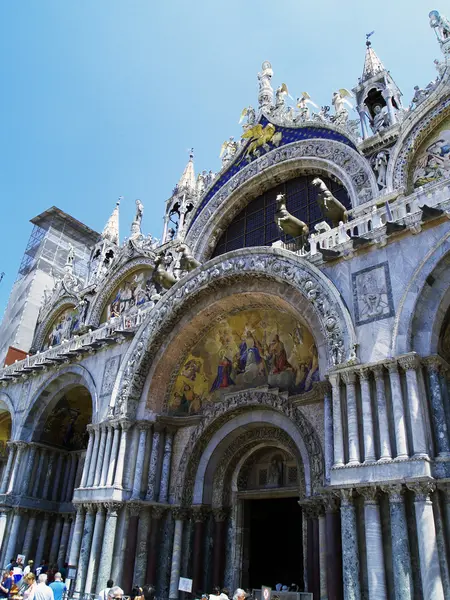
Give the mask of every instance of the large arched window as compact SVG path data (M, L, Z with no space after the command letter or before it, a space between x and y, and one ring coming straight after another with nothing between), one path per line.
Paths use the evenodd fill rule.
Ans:
M276 198L277 194L285 194L286 198L288 211L308 224L311 232L313 232L314 225L321 221L325 220L317 202L318 188L311 184L316 175L305 175L287 181L271 189L249 203L234 219L221 237L214 251L213 256L217 256L239 248L257 246L268 246L279 239L286 239L281 234L275 222ZM337 199L349 209L351 209L351 202L345 189L340 183L320 175L320 177Z

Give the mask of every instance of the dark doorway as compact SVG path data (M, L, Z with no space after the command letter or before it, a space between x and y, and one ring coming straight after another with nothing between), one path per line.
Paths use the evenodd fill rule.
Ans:
M280 499L244 500L245 520L245 525L248 537L245 550L244 564L248 567L248 587L259 589L264 585L274 588L279 583L289 586L294 583L299 585L299 589L303 590L303 555L302 532L302 512L296 498L278 498Z

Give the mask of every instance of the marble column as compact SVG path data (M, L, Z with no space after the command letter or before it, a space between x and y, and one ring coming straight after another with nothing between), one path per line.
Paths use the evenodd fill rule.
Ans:
M343 578L344 596L345 600L361 600L360 575L359 550L358 545L357 532L356 513L353 501L352 489L344 489L340 490L341 496L341 528L342 544L343 566Z
M346 385L347 407L348 431L348 450L349 464L356 464L360 463L360 450L359 439L358 420L355 385L356 377L355 372L345 372L341 374Z
M380 511L378 500L378 490L374 487L369 487L359 490L364 498L364 511L365 533L366 553L368 580L369 598L379 600L387 600L387 593L386 576L384 562L384 558L382 530Z
M38 537L38 542L36 551L34 559L36 565L40 565L44 557L43 555L48 532L48 529L50 516L48 513L44 513L41 528Z
M100 560L98 576L98 586L103 587L111 576L112 563L114 546L117 524L118 512L121 507L121 503L115 502L109 502L104 504L107 509L107 516L104 533L102 550Z
M106 486L111 487L113 484L116 467L118 450L119 446L120 432L120 426L118 422L114 422L111 424L114 431L113 436L112 446L110 455Z
M8 515L11 509L7 508L2 508L0 512L0 549L2 548L8 519ZM6 560L10 560L8 556Z
M328 595L328 600L343 600L342 569L341 519L340 518L339 503L337 497L332 494L327 494L324 499L325 503L326 548L327 585Z
M375 462L376 458L375 454L374 439L374 429L372 407L371 403L370 382L369 383L370 372L370 368L361 368L359 371L359 376L361 391L362 412L364 447L364 462Z
M99 456L99 447L100 443L101 431L99 424L93 424L92 427L94 431L94 439L91 457L86 482L86 487L93 487L94 483L95 474Z
M225 509L218 508L213 510L215 524L214 529L213 554L213 586L217 585L222 586L224 573L225 559L226 528L227 512Z
M161 527L161 522L165 509L161 507L153 506L151 510L151 528L146 573L146 580L155 584L156 580L157 566L159 551L159 547Z
M127 446L127 439L128 431L131 427L131 423L126 420L121 420L120 423L121 430L121 434L116 467L114 482L114 486L119 488L123 488L123 482L124 466L126 454Z
M376 405L378 417L379 436L380 448L380 461L389 460L392 458L392 454L389 430L389 424L386 404L386 400L384 376L384 368L380 365L373 367L373 370L376 387Z
M140 511L138 522L138 527L135 558L134 565L134 582L138 585L142 585L146 582L155 583L155 579L149 579L147 576L147 568L149 556L149 549L151 541L151 509L146 507Z
M75 485L75 480L78 466L79 462L79 454L72 452L70 456L70 470L66 488L65 491L65 501L67 502L72 501Z
M7 489L7 493L11 493L11 492L15 491L18 486L16 483L16 479L20 468L22 464L22 461L27 445L25 442L20 441L16 443L17 450L16 454Z
M320 600L328 600L327 577L327 566L326 562L327 556L327 539L326 532L325 511L323 507L321 507L318 518L319 536L319 562L320 584Z
M61 537L60 544L58 551L57 561L58 569L62 569L61 568L65 562L65 557L66 557L69 539L72 519L67 515L63 515L63 525Z
M389 497L391 536L394 588L394 592L393 596L394 600L413 600L414 596L413 589L413 581L411 571L411 557L408 533L408 528L403 495L404 489L402 485L383 486L383 490L387 493Z
M328 484L330 481L331 469L333 465L333 418L332 401L331 388L325 390L324 397L324 447L325 469L325 479Z
M58 550L60 543L61 534L63 523L62 517L57 517L52 524L53 528L52 535L52 540L50 550L49 559L49 563L52 564L56 563L58 554Z
M105 525L105 509L100 503L97 507L97 511L95 517L95 521L91 545L84 591L87 594L94 593L96 589L98 567L101 556L102 548L103 536ZM103 589L104 586L99 581L100 589Z
M66 500L67 491L71 474L72 458L72 454L68 453L65 456L63 465L62 469L63 471L63 475L62 479L60 492L59 497L60 502L65 502Z
M143 470L146 452L146 447L147 433L149 426L147 422L139 422L137 426L139 430L139 437L137 454L132 493L131 499L135 500L140 499L141 493Z
M13 465L15 455L16 451L16 442L7 442L7 446L9 451L8 454L8 458L6 466L3 474L1 486L0 493L3 494L7 491Z
M81 594L84 593L85 585L89 563L95 519L95 514L98 506L89 502L84 505L86 512L85 517L78 563L71 563L78 565L74 591Z
M318 513L318 506L309 502L302 505L303 513L303 517L306 518L307 524L307 591L311 593L314 598L320 598L320 557L319 542Z
M11 527L7 541L6 550L4 555L5 557L5 563L11 557L16 557L16 549L18 534L21 523L23 513L21 509L14 509L14 512L11 514L12 518L12 523Z
M391 391L394 426L396 449L396 458L408 458L407 440L404 405L403 402L400 378L398 370L397 363L394 362L386 364L389 372Z
M37 450L37 446L34 444L29 444L29 450L27 460L27 464L25 470L23 471L22 478L20 493L23 495L28 495L32 476L34 472L34 466Z
M170 428L166 428L165 434L163 458L162 464L159 497L159 503L167 503L168 499L170 480L170 474L172 454L174 430Z
M182 545L183 527L183 522L186 516L186 511L180 508L175 508L173 511L173 516L175 524L173 541L171 570L170 581L169 600L178 600L179 593L178 589L180 573Z
M159 451L161 439L161 431L159 427L155 425L152 438L152 446L149 469L148 480L147 492L146 496L146 500L153 501L156 499L156 485L158 477Z
M329 376L329 379L332 386L332 403L333 425L333 436L334 458L334 467L344 466L344 448L343 435L342 412L340 392L340 376L334 374Z
M22 552L25 556L25 565L30 558L30 554L31 548L36 527L36 519L37 515L35 511L29 511L29 517L22 546ZM0 545L1 548L1 542Z
M450 457L450 444L447 426L446 418L441 390L439 372L441 364L438 356L425 359L429 381L431 409L437 454L441 457Z
M410 355L399 358L399 363L406 373L406 378L409 410L410 416L412 442L414 457L428 457L426 438L424 416L419 390L417 370L419 366L418 357L414 354Z
M100 481L99 485L102 487L106 486L107 478L108 476L109 466L113 436L113 426L109 423L105 423L106 433L107 431L106 443L103 463Z
M122 586L126 594L130 593L134 582L133 578L135 571L135 565L137 545L137 539L139 523L139 515L142 507L139 503L129 502L126 506L129 518L126 539L126 544ZM139 585L142 585L142 583L135 582Z
M93 486L97 488L100 484L102 471L104 466L105 453L106 445L107 433L107 429L105 424L100 424L99 427L100 440L99 449L99 453L95 471L94 479Z
M55 457L55 452L50 450L49 449L48 453L48 458L45 475L42 493L43 500L48 499L49 490L52 479L53 468Z
M89 470L93 448L94 438L94 426L91 424L87 426L87 430L89 434L88 446L87 449L86 454L83 471L80 484L80 488L86 487L87 477L88 479Z
M68 544L65 558L65 562L69 564L71 564L69 560L70 558L70 553L72 545L72 541L74 536L75 528L75 519L72 519L71 525L70 526L70 530Z
M68 561L70 565L78 565L79 561L79 557L84 528L85 512L84 506L80 504L76 506L77 511L76 518L73 527L73 532L72 539L70 542L69 560Z
M446 538L448 540L448 544L450 547L450 483L440 483L438 488L442 491L444 503L444 519Z
M205 530L205 524L208 514L206 510L203 506L193 506L192 511L194 526L193 555L193 591L200 590L202 586L204 562Z
M32 496L37 499L39 492L41 479L44 466L46 459L47 452L46 448L41 447L39 450L39 457L37 469L34 478L34 482L32 490Z
M437 546L436 533L432 503L430 497L435 488L434 484L430 482L424 482L420 483L407 483L407 487L415 493L414 503L420 564L420 568L423 596L428 600L444 600L444 594Z
M63 465L63 461L65 457L64 453L59 453L57 460L55 469L54 474L51 498L52 501L57 501L59 496L58 494L59 490L59 486L61 478Z

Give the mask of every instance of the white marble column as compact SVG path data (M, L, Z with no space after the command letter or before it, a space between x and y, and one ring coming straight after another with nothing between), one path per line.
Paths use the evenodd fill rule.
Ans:
M25 556L25 564L30 558L30 552L36 527L36 519L37 515L35 511L29 511L29 517L22 546L22 552Z
M114 547L117 524L118 512L121 508L121 504L116 502L109 502L104 504L107 510L107 517L104 532L102 549L101 553L97 580L100 587L104 585L107 580L111 577L111 573Z
M75 591L82 593L84 592L90 555L94 526L95 516L97 505L88 502L85 506L86 514L84 524L78 563L72 563L78 565L75 586Z
M68 561L70 565L78 565L79 560L79 556L80 550L84 527L85 514L85 510L82 504L76 505L77 512L76 517L73 527L73 532L72 539L70 542L69 560Z
M360 575L360 570L356 515L353 499L352 490L348 489L340 490L341 496L341 525L342 547L344 600L361 600Z
M106 485L109 487L113 485L116 467L120 435L120 426L118 422L113 422L112 426L114 430L112 446L110 457L109 464L107 479Z
M171 573L170 578L169 600L178 600L179 594L178 589L180 574L183 528L183 521L185 517L185 510L177 508L173 510L173 515L175 523L172 553Z
M106 443L104 456L101 475L99 486L102 487L106 486L107 479L108 475L109 466L113 436L113 429L111 423L105 423L106 433Z
M326 528L324 507L322 506L320 510L318 519L319 533L319 558L320 580L320 600L328 600L327 577L327 559L326 561L327 549Z
M407 440L405 415L400 378L396 361L386 365L389 371L391 391L394 426L396 449L396 458L407 458L408 456Z
M373 462L376 460L374 443L374 427L371 401L370 384L369 380L370 374L370 368L361 368L359 371L359 376L361 391L362 412L364 447L364 462Z
M435 487L433 483L423 482L421 483L407 483L407 487L414 492L415 496L414 500L417 534L417 539L419 551L420 567L423 595L424 599L429 600L444 600L444 596L438 552L435 526L432 503L429 495L434 491Z
M3 507L0 512L0 551L1 549L4 541L6 528L8 519L8 516L10 512L10 509L8 508ZM9 557L5 560L9 560L10 557Z
M12 493L10 492L16 491L16 488L21 485L15 482L20 468L22 464L22 462L27 445L25 442L20 441L16 443L17 450L16 454L7 489L7 493Z
M63 462L66 455L60 452L57 457L56 464L54 471L53 483L52 487L51 500L56 502L58 499L59 486L63 469Z
M58 551L57 561L58 569L62 569L61 568L65 562L65 557L66 557L69 539L72 519L67 515L63 515L63 525L61 537L60 544Z
M84 589L85 593L94 593L96 589L97 575L102 550L102 546L106 515L105 513L105 509L102 505L98 505L98 507L95 519L95 523L88 566L87 575Z
M43 515L43 519L38 537L38 543L36 551L34 560L36 565L40 565L43 558L44 558L43 554L47 537L48 532L49 520L50 516L47 512Z
M107 434L107 428L105 423L99 425L99 429L100 441L98 458L95 471L94 479L93 483L94 487L98 487L100 485L102 470L103 470L105 455L106 444Z
M399 357L399 363L406 373L406 378L409 410L411 426L411 433L414 457L428 457L426 438L424 413L420 396L418 381L418 375L417 371L420 365L417 357L415 354Z
M93 487L96 468L99 456L99 448L101 432L98 424L93 424L92 427L94 431L94 439L92 453L90 461L88 473L86 481L86 487Z
M448 458L450 455L450 443L448 430L441 389L439 373L441 365L440 358L436 356L425 359L429 382L431 409L436 447L438 456L442 458Z
M12 469L15 455L16 451L16 442L6 442L9 450L7 463L3 474L1 488L0 493L5 494L9 486L9 481L11 474Z
M340 379L339 375L330 375L329 378L332 388L332 402L333 424L333 436L334 458L334 467L344 466L344 448L343 435L342 412L340 392Z
M52 535L52 539L49 557L49 563L52 564L56 563L58 554L58 550L60 545L62 526L63 526L63 518L58 516L52 523L53 528Z
M174 430L170 428L166 428L165 434L163 458L162 465L159 498L159 503L167 503L168 499L170 480L170 475L172 455L173 444Z
M156 499L156 485L158 476L159 456L159 451L161 440L161 431L159 427L155 425L152 438L152 446L149 469L147 492L146 496L146 500L153 501Z
M380 461L389 460L392 458L392 454L389 430L389 426L386 403L384 375L384 370L382 366L378 365L373 368L376 387L376 403L378 418L380 449Z
M116 468L114 482L114 486L119 488L123 488L123 481L124 465L126 457L127 445L127 439L128 431L131 427L131 423L126 420L121 420L120 423L121 432L119 448L118 452Z
M360 452L359 437L358 420L355 385L356 377L354 372L345 372L341 374L346 385L347 407L348 431L348 450L349 464L356 464L360 463Z
M137 426L139 430L139 438L135 469L132 494L131 499L135 500L140 498L142 485L143 469L145 458L146 450L147 432L149 427L147 422L139 422Z
M87 449L82 476L80 484L80 488L86 487L86 483L88 478L89 470L90 466L94 440L94 426L91 424L87 426L87 430L89 434L88 446Z
M10 557L16 556L16 552L17 540L23 512L22 509L14 509L14 511L11 515L12 519L12 523L8 538L7 543L5 554L5 560L9 560Z
M368 487L360 490L364 500L365 537L369 595L369 600L387 600L387 594L386 575L385 571L381 520L377 489L373 487Z
M21 495L28 495L29 490L32 476L34 472L34 465L36 456L37 448L36 444L29 444L28 449L27 465L22 474L22 479L20 491Z
M40 486L42 474L44 466L46 460L47 450L46 448L40 447L39 452L39 457L37 469L35 474L33 487L32 490L32 495L35 499L38 497Z

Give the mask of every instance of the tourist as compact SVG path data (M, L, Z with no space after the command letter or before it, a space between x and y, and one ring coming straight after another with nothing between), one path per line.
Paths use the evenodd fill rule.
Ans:
M142 588L141 588L138 586L134 586L132 589L130 596L131 600L142 600L142 594L143 596Z
M66 577L67 579L67 574L68 564L66 561L63 566L60 570L62 580L65 581Z
M217 586L213 588L212 592L209 596L210 600L219 600L221 592L221 591L220 587Z
M8 598L13 582L12 571L10 570L5 570L3 574L2 580L0 584L0 598Z
M34 595L34 600L54 600L53 590L46 584L47 580L47 574L45 573L39 575L38 580L39 583L37 584Z
M108 599L111 600L122 600L124 593L124 592L121 588L117 586L112 586L108 592Z
M229 588L222 588L221 592L219 596L220 599L223 600L229 600L229 597L230 593L228 589Z
M8 564L7 564L5 568L8 572L15 567L17 563L16 562L14 558L11 558Z
M42 560L41 564L36 570L36 576L39 578L40 575L48 573L47 572L49 567L48 566L48 562L45 558L44 560Z
M109 591L113 586L114 584L113 580L109 579L107 582L106 588L105 588L99 592L98 599L101 600L107 600L108 595Z
M62 576L60 572L56 572L54 576L54 580L49 587L53 590L54 600L62 600L64 592L67 592L67 588L62 580Z
M34 566L34 561L30 559L24 569L24 576L25 576L29 573L33 572Z
M242 589L241 588L237 588L234 594L233 599L234 600L245 600L246 596L247 596L246 592Z
M23 600L33 600L34 598L36 587L37 587L35 575L29 571L28 573L24 575L23 581L23 585L21 589L23 598Z
M154 586L150 584L146 584L143 588L143 592L144 600L154 600L156 591Z

